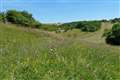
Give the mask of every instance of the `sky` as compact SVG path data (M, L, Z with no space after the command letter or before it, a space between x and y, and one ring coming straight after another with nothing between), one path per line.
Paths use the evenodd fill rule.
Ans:
M24 10L30 12L28 13L32 13L34 18L43 23L47 23L68 22L84 20L90 20L111 19L116 17L120 17L120 0L0 0L0 11L4 11L14 9L19 11L23 11Z

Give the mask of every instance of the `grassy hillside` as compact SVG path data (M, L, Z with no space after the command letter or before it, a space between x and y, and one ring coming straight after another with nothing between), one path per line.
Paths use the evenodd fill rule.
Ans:
M119 67L120 62L119 59L120 47L107 45L104 43L104 39L101 36L105 26L109 26L110 28L111 24L109 23L103 23L102 25L102 29L96 32L92 33L80 32L80 30L76 30L69 31L65 33L61 33L57 34L53 32L49 32L41 30L36 29L26 28L17 27L13 25L10 25L0 24L0 80L118 80L120 79L119 75L120 65Z

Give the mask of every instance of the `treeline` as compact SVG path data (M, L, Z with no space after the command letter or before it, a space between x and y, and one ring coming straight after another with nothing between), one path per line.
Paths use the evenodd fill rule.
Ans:
M120 23L120 18L115 18L108 21L112 22L110 23Z
M100 29L101 27L101 22L99 21L84 21L79 23L77 23L79 24L75 27L82 30L80 31L90 32L94 32Z
M50 31L62 32L66 32L73 29L78 29L85 32L94 32L100 29L101 27L101 22L99 21L82 21L78 22L69 23L59 24L41 24L43 25L39 28Z
M98 30L98 28L99 30L101 26L101 22L99 21L81 21L77 22L73 22L69 23L57 24L54 25L55 28L51 27L52 28L54 29L52 30L57 30L57 32L62 32L60 31L65 32L66 32L73 29L78 29L85 32L94 32ZM49 26L48 28L50 28Z
M9 10L6 12L1 12L0 15L0 21L6 23L10 23L19 25L29 27L35 28L39 28L41 25L41 23L40 23L33 18L32 14L31 14L26 11L19 11L13 10Z
M107 20L103 19L105 20L101 20L87 21L82 21L74 22L58 24L42 24L33 18L32 14L31 14L26 11L19 11L13 10L9 10L5 12L0 12L0 22L7 23L14 24L26 27L37 28L49 31L55 31L56 33L67 32L68 30L77 29L78 29L85 32L94 32L100 29L101 27L101 23L104 22L112 22L110 23L114 24L112 28L113 29L107 30L105 31L104 35L106 38L106 42L109 44L120 45L120 18L118 18Z
M9 23L15 24L27 27L38 28L50 31L63 32L65 32L69 30L76 29L80 29L81 31L90 32L94 32L100 29L102 21L103 22L108 22L115 23L120 22L120 18L117 18L109 20L104 20L106 19L102 20L88 21L82 21L74 22L59 24L42 24L33 18L32 14L31 14L26 11L19 11L13 10L9 10L5 12L1 12L0 15L0 22Z

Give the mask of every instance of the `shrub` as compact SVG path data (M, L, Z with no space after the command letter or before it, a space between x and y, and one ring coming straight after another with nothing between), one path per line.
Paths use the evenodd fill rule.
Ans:
M120 18L116 18L109 20L113 23L115 23L120 22Z
M1 13L0 14L0 22L5 22L5 16L6 16L3 12Z
M59 26L55 24L42 24L42 26L40 28L44 30L50 31L54 31L58 30Z
M103 20L100 21L102 22L108 22L108 20L107 19L103 19Z
M3 22L3 15L4 14L0 13L0 22Z
M70 24L62 24L58 26L60 27L60 29L64 31L65 32L66 32L73 29L73 26Z
M107 36L113 33L111 33L112 31L108 29L105 29L104 32L103 37Z
M120 45L120 24L116 23L118 24L114 24L112 28L107 34L106 36L105 34L106 38L106 42L109 44L116 45Z
M82 31L89 32L93 32L97 31L100 27L101 26L101 22L99 21L85 21L81 22L75 27L81 29Z
M20 25L25 26L31 27L38 28L40 27L40 23L35 20L32 16L33 15L25 11L20 12L20 11L13 10L9 10L8 12L7 10L6 17L7 21L11 23Z

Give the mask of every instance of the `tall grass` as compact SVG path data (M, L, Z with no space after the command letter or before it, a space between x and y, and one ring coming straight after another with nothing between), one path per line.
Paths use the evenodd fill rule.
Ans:
M120 79L119 70L120 69L119 64L119 51L117 48L107 47L93 47L93 45L96 46L100 46L96 44L91 44L79 41L78 39L75 39L75 37L79 38L80 36L78 35L74 37L69 36L65 37L65 35L55 34L56 36L60 38L61 39L56 39L56 37L54 37L54 34L52 35L43 31L38 31L29 29L21 28L17 28L14 26L0 24L0 80L118 80ZM81 35L81 32L77 32L79 34Z

